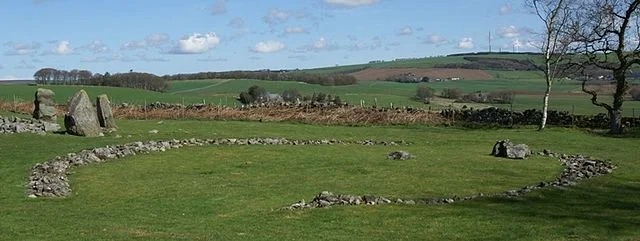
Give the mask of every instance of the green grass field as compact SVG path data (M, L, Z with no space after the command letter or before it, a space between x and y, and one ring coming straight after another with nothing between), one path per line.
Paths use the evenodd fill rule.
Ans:
M640 238L640 199L636 197L640 188L640 165L635 148L639 142L637 135L620 138L603 137L572 129L550 129L542 133L531 129L493 130L476 130L420 126L381 126L353 127L229 121L139 121L119 120L119 139L111 135L100 138L86 138L55 134L44 136L28 134L0 135L0 231L0 240L343 240L630 240ZM64 199L29 199L24 196L24 185L30 169L34 164L65 153L93 147L153 139L158 140L190 137L213 138L238 137L285 137L295 139L337 138L343 140L404 140L413 144L400 147L345 145L323 146L259 146L191 147L178 150L133 156L107 163L76 168L70 178L74 194ZM490 157L488 153L495 140L504 138L528 144L535 150L546 148L565 153L578 153L611 160L620 167L611 175L598 177L569 188L540 190L515 199L491 198L449 205L425 206L392 205L380 206L334 207L327 209L284 211L280 208L301 199L308 200L324 189L338 193L383 195L392 198L426 198L498 192L552 179L562 170L557 160L539 157L518 161ZM406 150L418 156L410 161L388 161L385 154L398 149ZM150 129L160 130L158 134L147 134Z
M466 93L478 91L489 92L499 90L511 90L523 92L516 95L513 106L513 110L541 109L542 93L545 89L544 84L540 79L515 78L499 80L467 80L431 83L425 84L408 84L378 81L365 81L349 86L324 86L288 81L234 80L197 80L172 82L168 91L165 93L123 88L91 86L43 86L56 92L56 102L64 104L73 93L80 89L85 89L92 98L100 94L108 94L112 102L117 104L122 103L139 104L159 102L193 104L198 103L206 103L233 106L241 105L236 99L239 92L246 91L251 85L258 85L273 93L280 93L286 89L295 88L303 95L309 95L320 92L340 96L342 100L354 105L359 105L363 100L366 107L376 105L387 107L392 105L396 107L402 106L437 109L450 108L450 101L435 101L428 105L411 99L419 85L425 85L433 88L438 92L448 88L460 88ZM566 81L554 84L550 104L550 109L568 111L577 114L592 114L603 113L604 109L592 105L587 95L580 93L580 86L577 82ZM38 86L16 85L3 85L0 89L0 98L9 101L30 101ZM640 116L640 101L626 101L623 110L625 116ZM601 100L610 102L611 96L602 95ZM485 107L489 105L477 104L465 104L474 107ZM511 105L495 104L493 106L512 108ZM455 104L459 107L464 104Z
M88 86L43 86L56 91L56 103L65 103L70 96L79 89L85 89L92 98L100 94L108 94L113 104L126 103L140 104L156 102L181 103L187 104L200 103L208 103L232 106L241 105L236 99L239 92L246 91L251 85L258 85L273 93L280 93L286 89L293 88L299 90L302 95L309 95L320 92L340 96L342 100L354 105L359 105L362 99L366 106L378 105L387 107L392 106L405 106L438 109L449 108L450 101L435 101L429 105L411 99L419 85L426 85L434 89L438 92L448 88L459 88L467 93L477 91L513 90L523 92L517 94L513 106L513 110L540 109L545 84L539 79L516 79L511 79L478 81L474 80L467 80L431 83L425 84L408 84L378 81L365 81L349 86L322 86L296 82L282 81L238 80L199 80L172 82L167 93L163 93L123 88ZM580 86L577 82L566 81L554 84L550 104L551 109L567 111L577 114L592 114L603 113L604 109L592 105L587 95L580 93ZM0 98L11 101L15 98L19 101L30 101L38 86L16 85L3 85L0 89ZM626 101L623 110L625 116L640 116L640 101ZM611 96L602 96L601 99L610 102ZM510 109L512 105L493 105ZM475 107L483 107L488 105L466 104Z

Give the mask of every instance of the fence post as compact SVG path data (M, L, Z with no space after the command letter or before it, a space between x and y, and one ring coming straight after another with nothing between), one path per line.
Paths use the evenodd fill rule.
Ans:
M575 105L572 105L572 109L571 120L571 125L574 126L575 122Z
M16 97L14 93L13 96L13 108L14 106L13 111L16 112L17 112L17 108Z
M144 113L143 118L144 119L146 120L147 118L147 101L145 97L144 101L143 112Z

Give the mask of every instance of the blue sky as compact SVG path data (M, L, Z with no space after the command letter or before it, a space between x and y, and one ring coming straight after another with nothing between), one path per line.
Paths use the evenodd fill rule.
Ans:
M158 75L207 71L309 68L362 63L374 60L386 60L443 55L462 52L488 51L490 31L493 50L535 51L530 44L534 38L531 32L540 28L541 23L524 9L522 1L514 0L285 0L275 1L253 0L0 0L1 27L3 34L0 38L0 79L31 78L34 72L43 67L63 69L85 69L95 72L127 72L131 69Z

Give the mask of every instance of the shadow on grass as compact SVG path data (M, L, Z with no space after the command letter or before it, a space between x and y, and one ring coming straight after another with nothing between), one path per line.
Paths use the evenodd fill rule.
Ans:
M611 237L630 234L640 238L640 197L640 182L621 178L613 177L606 182L602 180L596 180L567 188L551 188L532 193L522 197L510 199L506 198L493 198L486 201L491 205L490 209L485 205L469 205L469 208L485 208L498 218L520 218L553 221L555 228L559 227L563 230L567 230L567 235L572 232L576 232L590 236L612 235Z
M594 129L588 130L589 133L593 135L602 137L619 138L627 138L640 139L640 127L635 127L631 128L626 128L622 134L614 134L610 133L610 130L606 129Z

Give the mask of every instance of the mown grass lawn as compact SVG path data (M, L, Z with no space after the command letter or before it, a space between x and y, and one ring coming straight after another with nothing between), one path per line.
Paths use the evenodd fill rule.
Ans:
M100 138L85 138L61 135L40 136L28 134L0 135L0 240L374 240L631 240L640 238L640 162L636 148L640 142L637 136L618 138L600 136L573 129L550 129L541 133L528 128L479 130L418 126L371 126L357 127L229 121L137 121L119 120L119 139L112 135ZM405 140L411 145L397 147L346 145L320 146L264 146L192 147L160 153L137 155L107 163L76 168L71 176L73 195L63 199L27 199L23 187L32 165L65 153L93 147L151 139L156 140L191 137L214 138L237 137L285 137L294 139ZM516 199L491 198L449 205L425 206L394 205L348 207L295 211L283 211L278 209L300 199L308 200L322 190L352 194L376 194L394 198L424 198L498 192L554 178L561 170L558 160L536 157L522 162L493 158L488 155L494 141L505 138L530 145L535 151L546 148L565 153L578 153L611 160L620 167L611 175L598 177L570 188L541 190ZM399 149L407 150L418 157L408 161L386 161L386 153ZM159 130L158 134L148 134L151 129Z

